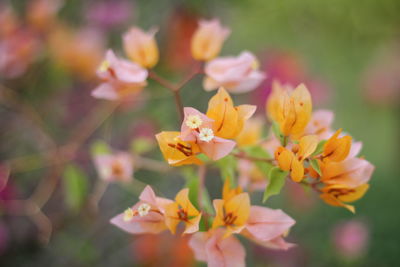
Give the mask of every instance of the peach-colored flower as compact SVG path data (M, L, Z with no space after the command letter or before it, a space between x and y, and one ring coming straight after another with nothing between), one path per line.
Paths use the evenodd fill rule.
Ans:
M134 205L133 207L129 208L122 213L113 218L112 218L110 222L125 231L132 234L155 233L159 233L167 229L165 222L164 211L164 207L172 202L171 200L163 198L157 197L156 196L153 190L150 186L146 186L139 197L139 202Z
M92 97L101 98L109 100L117 100L124 97L138 93L147 83L146 81L148 74L147 70L134 63L127 60L117 58L112 50L108 50L105 59L98 69L97 74L99 78L101 78L103 82L92 92Z
M132 27L128 32L124 34L123 39L123 43L124 49L129 58L136 63L145 68L150 68L154 67L157 63L159 59L159 53L156 41L154 37L158 30L157 28L152 28L147 32L137 27Z
M199 146L201 152L203 153L213 160L217 160L224 157L232 151L236 144L234 141L226 139L216 136L213 130L214 128L214 120L210 119L204 114L200 112L193 108L185 107L184 110L184 120L181 127L181 133L180 137L183 141L187 141L194 142Z
M39 30L46 30L55 25L56 23L56 15L59 10L63 4L63 0L34 0L29 2L27 13L27 19L30 24L34 27Z
M331 128L334 118L334 114L332 111L328 110L317 110L312 113L312 116L310 121L307 125L305 129L304 133L309 135L311 134L316 135L318 136L320 140L328 139L331 135L332 137L333 132Z
M94 162L98 173L100 178L106 181L112 182L119 181L128 182L132 179L133 169L133 160L130 154L123 152L117 152L112 154L99 154L94 157Z
M265 78L265 74L258 70L258 61L252 53L246 51L241 53L238 57L225 57L217 58L207 63L205 69L206 77L204 80L203 85L206 91L210 91L222 87L233 93L242 93L250 91L256 88Z
M200 261L207 262L208 267L245 267L245 249L241 244L234 236L224 237L224 233L222 229L216 229L205 232L199 232L193 235L189 242L189 245L192 249L194 253L196 260Z
M219 53L222 47L223 43L230 33L230 29L223 27L217 19L213 19L208 21L204 20L200 20L198 28L193 35L191 42L191 49L192 55L194 59L204 61L208 61L216 57Z

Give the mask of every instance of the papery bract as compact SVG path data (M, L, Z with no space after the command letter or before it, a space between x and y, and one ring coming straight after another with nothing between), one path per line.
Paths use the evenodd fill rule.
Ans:
M265 78L265 74L258 70L258 62L252 53L246 51L241 53L238 57L225 57L217 58L207 63L205 69L206 77L203 83L204 88L208 91L223 87L232 93L244 93L255 89Z
M343 207L347 209L353 213L355 213L355 209L354 206L345 203L350 203L355 201L361 198L366 193L369 188L369 184L363 184L357 187L353 188L344 185L336 184L332 184L334 185L329 185L322 188L322 192L319 196L328 204L334 206L338 206Z
M336 162L344 160L348 155L350 151L352 139L351 136L345 135L347 136L339 137L339 136L341 132L341 128L332 135L324 145L323 158L324 161L336 161Z
M123 39L124 50L130 59L145 68L151 68L155 66L158 62L159 58L159 53L157 44L154 36L158 30L157 28L153 28L146 32L141 29L137 27L132 27L128 32L124 34Z
M219 20L213 19L208 21L206 20L200 20L198 27L192 37L191 44L191 52L194 59L204 61L208 61L216 57L219 53L225 40L230 34L230 30L220 24Z

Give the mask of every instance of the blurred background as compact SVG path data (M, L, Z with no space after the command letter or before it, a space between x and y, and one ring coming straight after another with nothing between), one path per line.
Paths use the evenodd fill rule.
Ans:
M258 115L264 116L265 101L269 93L272 79L294 84L304 82L311 90L315 108L330 108L336 113L334 128L341 127L364 144L362 154L376 166L369 192L356 204L357 212L354 216L346 210L325 205L318 197L290 183L281 195L271 199L269 206L282 209L298 221L288 238L299 246L287 252L278 252L261 248L245 240L248 266L399 266L400 216L398 205L400 201L400 173L397 161L400 157L399 131L400 121L400 4L399 0L329 1L307 0L189 1L65 0L2 0L0 7L0 266L157 266L196 266L193 256L184 239L169 234L132 237L108 223L109 219L137 201L138 194L145 184L152 184L159 194L172 198L185 182L179 171L165 167L153 135L161 130L175 130L179 124L172 96L167 90L151 82L139 97L116 108L112 103L92 98L89 93L98 83L95 72L107 48L112 48L122 56L121 36L133 24L148 29L152 26L159 26L157 38L162 58L155 71L172 81L178 81L188 73L193 62L190 53L190 39L199 18L219 18L223 24L231 28L232 34L225 43L221 55L236 55L245 50L255 52L268 78L259 88L248 94L234 97L236 103L252 103L258 106ZM112 184L102 189L90 155L98 139L105 141L115 149L131 151L144 161L135 168L135 179L130 185ZM205 111L208 99L214 94L202 90L201 78L197 77L183 88L183 103ZM212 197L218 197L221 186L217 172L209 171L206 182ZM93 199L102 195L97 209L92 205ZM147 167L153 163L162 173ZM254 202L260 201L260 195L255 195Z

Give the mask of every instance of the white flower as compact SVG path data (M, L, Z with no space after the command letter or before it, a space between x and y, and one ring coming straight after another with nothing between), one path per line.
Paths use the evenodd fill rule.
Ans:
M100 65L98 70L101 72L104 72L108 70L110 66L110 62L108 60L104 60Z
M141 204L138 208L138 212L141 217L146 216L149 212L151 208L151 206L149 204L145 203Z
M133 210L130 208L129 208L124 211L124 215L123 220L126 222L130 221L133 218L134 214Z
M191 115L186 119L185 123L188 127L192 129L196 129L200 127L202 123L202 121L199 115Z
M212 140L214 138L214 134L212 129L208 128L202 128L200 131L199 135L199 139L202 141L208 142Z

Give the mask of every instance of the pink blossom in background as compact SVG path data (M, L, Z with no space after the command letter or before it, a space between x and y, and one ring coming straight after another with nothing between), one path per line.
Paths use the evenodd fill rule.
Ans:
M133 20L134 3L124 0L107 0L105 1L93 1L88 5L86 14L86 18L88 23L106 30L126 24L129 20Z
M362 221L354 219L336 225L332 232L332 240L334 244L336 251L342 256L348 259L356 259L360 257L366 253L368 247L369 239L369 230L367 225Z
M96 155L94 159L95 166L97 170L99 177L104 180L110 182L116 182L120 181L124 182L128 182L132 179L133 171L133 161L132 157L129 153L121 152L116 152L112 154L104 154Z
M261 57L261 65L264 72L268 76L253 94L253 102L260 108L259 111L264 112L265 103L271 91L273 81L276 80L283 84L288 84L294 86L303 83L308 87L313 99L313 103L319 105L327 102L330 96L330 89L327 83L310 73L304 61L296 54L288 52L275 50L271 50Z
M398 42L390 45L378 53L367 67L362 77L362 85L366 99L370 102L377 105L397 105L400 101L400 43Z

